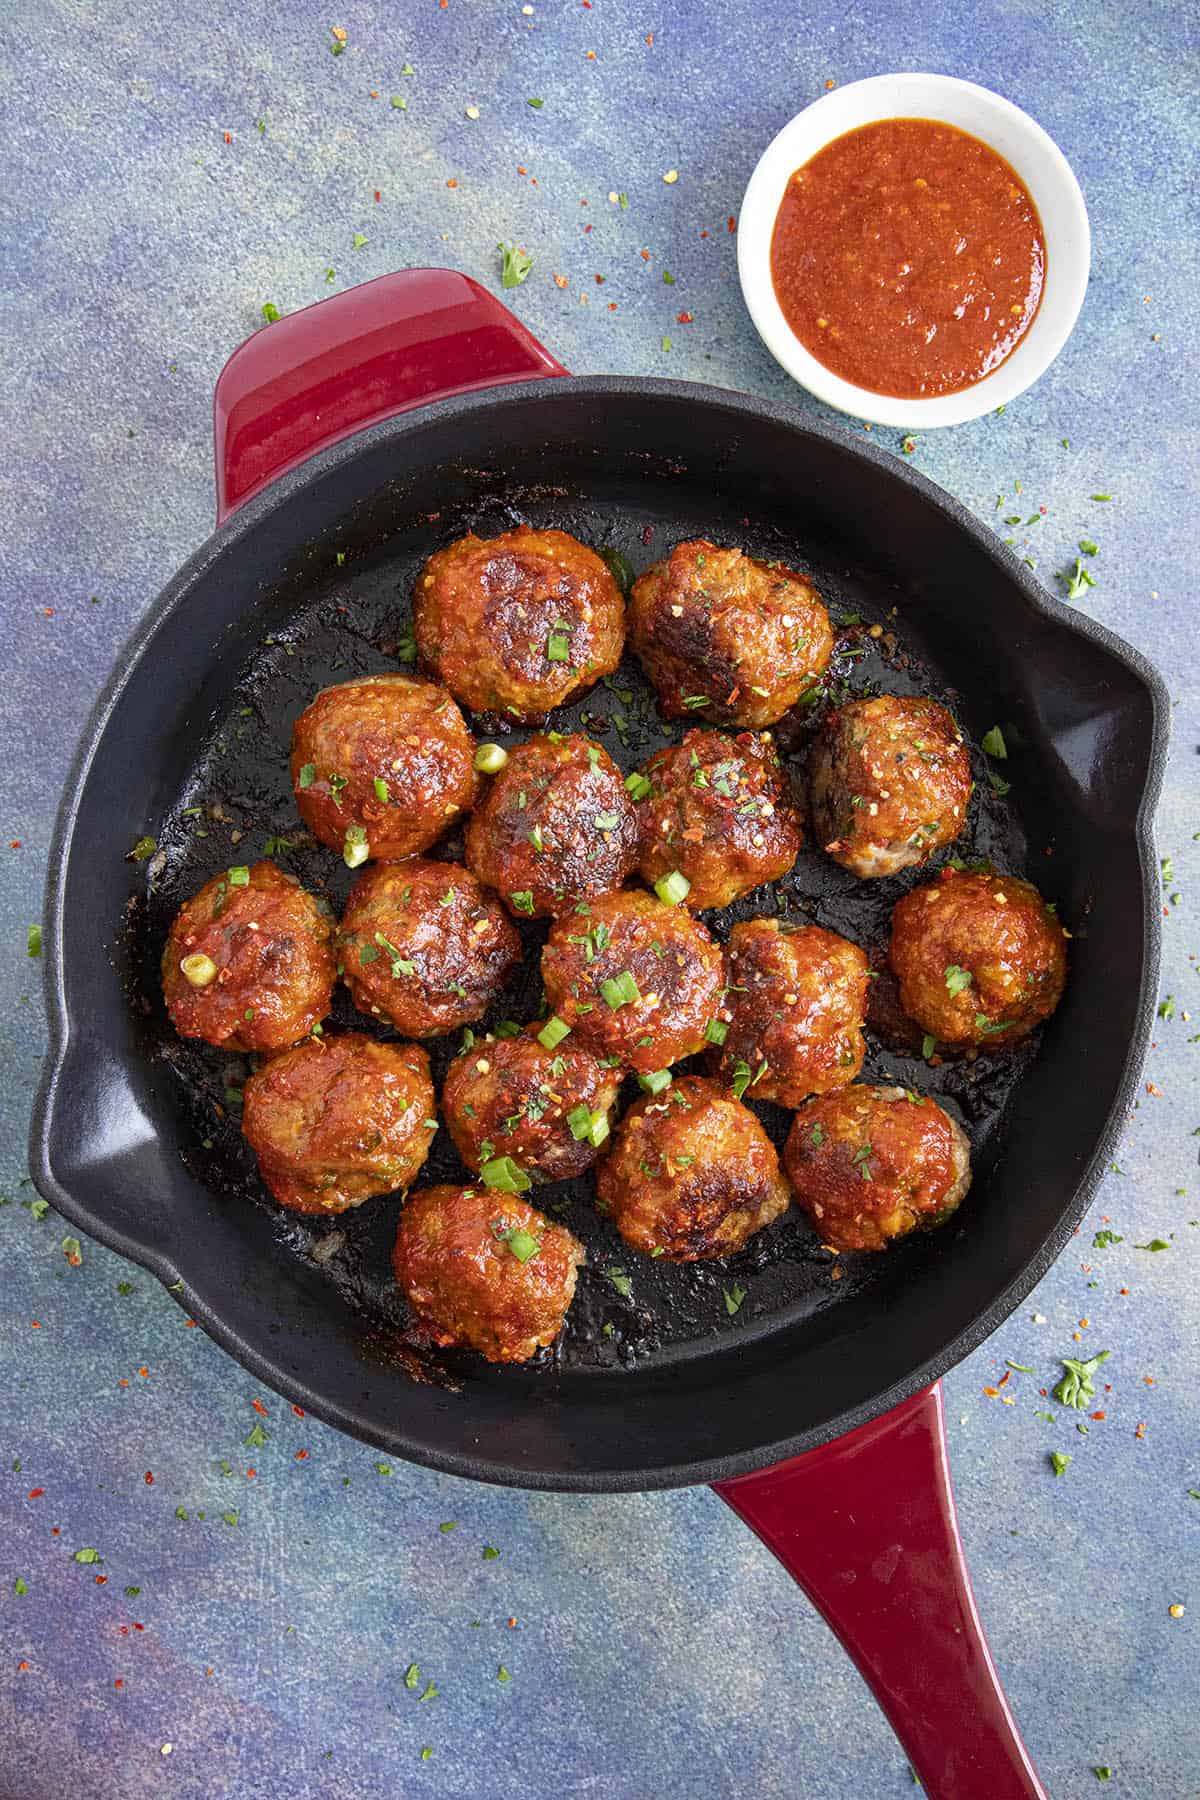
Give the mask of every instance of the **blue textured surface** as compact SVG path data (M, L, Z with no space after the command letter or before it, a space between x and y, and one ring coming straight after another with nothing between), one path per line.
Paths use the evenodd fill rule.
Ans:
M395 1466L265 1396L267 1443L247 1449L255 1387L143 1274L85 1242L81 1269L64 1262L60 1221L30 1215L23 1140L43 1039L37 965L25 959L25 926L36 919L53 812L77 731L125 633L212 520L209 407L215 373L270 299L285 311L391 267L444 262L496 283L501 237L537 256L513 308L572 369L668 372L804 402L764 353L742 312L727 221L764 142L829 81L926 66L994 85L1034 113L1067 151L1089 198L1096 260L1080 327L1052 372L1006 414L919 441L914 460L990 520L1047 509L1040 525L1017 532L1050 585L1086 536L1100 544L1087 605L1160 663L1176 703L1174 753L1160 817L1161 850L1172 857L1163 980L1176 1012L1160 1024L1140 1104L1085 1230L1027 1305L946 1383L959 1501L983 1616L1029 1746L1057 1800L1094 1792L1093 1765L1112 1766L1111 1793L1170 1800L1200 1792L1197 1680L1199 1490L1195 1031L1184 1015L1195 1002L1195 429L1184 399L1196 392L1195 13L1143 3L876 7L826 0L807 8L603 0L580 4L346 4L328 12L291 0L214 7L195 0L8 0L0 28L7 170L0 206L3 309L5 754L0 759L2 930L0 1437L0 1791L6 1796L497 1796L882 1796L912 1792L904 1758L841 1651L780 1569L708 1492L599 1500L506 1494ZM1085 1437L1036 1417L1083 1316L1085 1353L1111 1348L1104 1419ZM426 1703L402 1681L412 1660L440 1691ZM1036 1371L988 1397L1007 1356ZM1049 1448L1074 1456L1062 1480L1049 1473ZM1092 1250L1103 1217L1124 1242Z

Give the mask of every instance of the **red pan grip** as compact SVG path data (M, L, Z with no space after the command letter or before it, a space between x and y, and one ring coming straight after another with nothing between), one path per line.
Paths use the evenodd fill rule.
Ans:
M941 1800L1047 1800L999 1683L974 1602L957 1523L945 1439L941 1383L830 1444L755 1474L715 1484L715 1491L745 1520L788 1569L839 1637L874 1692L929 1796Z
M319 451L368 425L447 396L513 382L568 373L503 305L470 277L446 269L414 269L388 274L305 308L259 330L231 355L216 383L214 410L218 523L260 488Z

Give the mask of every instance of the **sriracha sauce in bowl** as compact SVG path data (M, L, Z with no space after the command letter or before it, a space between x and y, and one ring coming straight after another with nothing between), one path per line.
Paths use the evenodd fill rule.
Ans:
M1086 291L1091 248L1086 206L1070 166L1043 129L1010 102L974 84L941 75L905 74L871 78L830 93L793 119L768 146L747 187L739 224L739 274L747 306L763 340L782 366L821 400L867 421L915 429L965 422L1007 403L1039 377L1069 337Z

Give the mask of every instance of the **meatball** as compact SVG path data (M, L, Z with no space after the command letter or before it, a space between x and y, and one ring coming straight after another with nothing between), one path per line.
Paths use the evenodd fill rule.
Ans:
M181 1036L198 1038L232 1052L278 1051L310 1033L328 1014L336 971L333 950L334 925L329 908L273 863L264 859L252 865L229 868L206 883L180 910L173 923L162 956L163 993L172 1023Z
M421 659L471 711L501 713L521 723L538 723L551 711L617 668L623 650L625 601L611 573L599 556L565 532L521 526L485 541L471 533L431 556L418 580L414 596L414 630Z
M323 845L342 852L351 868L370 858L398 858L421 852L433 845L476 799L479 779L473 765L475 745L460 711L444 688L401 674L384 674L324 688L294 723L290 765L297 806L304 822Z
M723 954L703 925L682 909L663 904L641 890L625 890L590 901L586 915L571 914L555 922L542 953L542 978L553 1015L548 1036L566 1025L599 1057L616 1057L621 1065L643 1072L658 1071L704 1047L706 1025L716 1012L723 979Z
M744 1247L751 1236L786 1211L791 1196L774 1147L754 1114L710 1080L689 1075L657 1095L647 1095L632 1106L619 1127L612 1150L598 1168L597 1202L633 1249L681 1262L727 1257Z
M244 1084L242 1130L258 1158L263 1180L278 1203L307 1214L337 1214L375 1195L408 1189L425 1161L437 1122L427 1053L413 1044L382 1043L360 1033L311 1040L273 1059Z
M666 717L703 714L706 719L756 729L778 721L828 666L834 642L828 615L815 589L804 576L780 564L771 565L701 539L677 545L667 558L647 570L633 586L630 603L630 641L657 690Z
M466 862L480 879L498 891L513 914L544 917L568 911L580 900L619 887L637 861L638 822L621 774L605 749L581 736L535 736L513 751L466 828Z
M931 1099L901 1088L855 1084L808 1101L796 1114L784 1151L784 1163L800 1205L810 1216L824 1244L845 1251L879 1251L899 1236L942 1224L956 1208L970 1186L970 1143L962 1128Z
M575 1178L591 1167L609 1132L609 1113L617 1098L621 1076L569 1038L548 1049L541 1040L545 1027L533 1023L517 1036L484 1038L462 1051L447 1071L442 1097L443 1114L462 1161L475 1173L493 1158L509 1157L536 1182L554 1182Z
M869 959L859 947L833 932L817 926L795 925L773 919L758 919L734 925L728 943L729 989L715 1028L721 1044L710 1053L710 1062L740 1091L796 1108L810 1095L839 1088L854 1080L862 1066L866 1046L862 1032L869 988Z
M469 1346L491 1362L523 1362L556 1338L571 1301L585 1250L571 1233L519 1199L484 1188L445 1185L423 1189L412 1196L402 1210L393 1253L394 1278L437 1344Z
M1066 931L1032 884L1011 876L946 867L933 882L911 890L893 909L890 956L905 1013L940 1042L998 1047L1019 1040L1053 1012L1062 996L1066 975Z
M770 735L745 732L733 738L716 731L687 731L681 744L658 751L643 767L642 774L650 788L637 803L640 832L640 874L651 887L676 871L691 884L684 900L691 909L723 907L754 887L785 875L796 860L803 838L801 823Z
M861 878L885 877L927 860L934 850L952 842L963 828L972 787L969 754L953 718L942 706L927 698L885 695L854 700L827 715L812 747L809 766L814 833L828 855Z
M416 858L403 862L378 864L365 871L351 891L342 920L338 940L344 979L359 1010L386 1020L407 1036L436 1036L482 1017L522 955L519 936L498 902L461 866Z

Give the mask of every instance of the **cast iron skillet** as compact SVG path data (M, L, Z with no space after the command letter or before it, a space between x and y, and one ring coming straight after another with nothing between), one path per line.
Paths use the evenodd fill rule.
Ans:
M1167 700L1156 672L1103 627L1048 598L1015 558L948 495L870 444L753 398L685 383L570 377L482 288L450 271L406 271L334 298L262 331L230 360L216 390L219 529L166 588L132 639L87 728L56 826L46 912L50 1052L33 1119L31 1165L39 1190L74 1223L155 1273L209 1332L262 1380L322 1418L392 1453L465 1476L532 1487L605 1491L710 1481L783 1558L848 1644L933 1793L1004 1798L1041 1793L989 1661L961 1558L946 1468L937 1376L981 1342L1031 1290L1077 1226L1114 1144L1150 1032L1160 920L1150 823L1165 756ZM1011 749L1004 806L980 783L973 844L1036 879L1074 931L1069 989L1030 1066L951 1068L938 1076L875 1045L867 1071L933 1087L976 1127L974 1190L951 1227L878 1258L848 1259L842 1281L798 1220L745 1265L750 1300L731 1317L721 1289L737 1271L679 1271L611 1255L636 1276L628 1302L594 1268L562 1349L532 1369L495 1369L467 1359L441 1373L414 1364L378 1273L396 1209L385 1201L327 1271L312 1261L312 1231L247 1198L253 1179L214 1104L240 1071L197 1062L165 1032L152 990L154 957L174 905L214 868L262 854L262 833L296 829L285 777L286 724L324 680L383 665L403 642L410 579L429 549L468 528L499 530L519 516L559 525L644 567L677 538L703 534L808 565L838 610L897 630L891 664L854 667L854 682L949 693L973 738L1000 722ZM660 739L632 685L570 709L632 763ZM855 883L809 858L778 903L838 927ZM115 851L149 832L162 848L136 875ZM299 854L297 873L324 881L333 859ZM871 643L848 626L839 674ZM189 814L218 793L227 819ZM885 882L878 928L900 888Z

